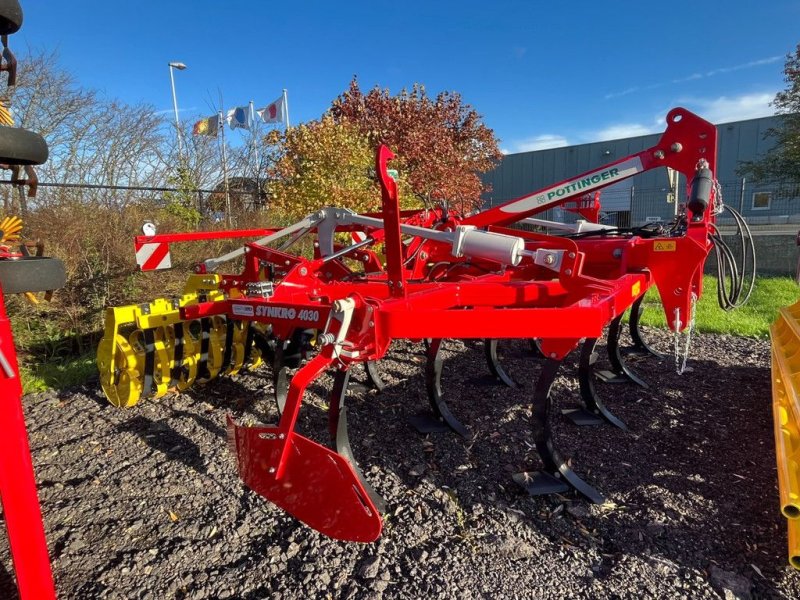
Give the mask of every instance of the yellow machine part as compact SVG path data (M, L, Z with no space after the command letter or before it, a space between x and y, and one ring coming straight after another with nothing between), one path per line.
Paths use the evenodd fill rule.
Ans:
M771 359L774 432L776 448L776 457L781 511L788 521L788 540L789 562L794 568L800 570L800 302L788 307L781 308L778 317L770 329L772 345Z
M196 381L205 382L222 374L236 374L244 367L248 329L255 324L244 321L231 321L232 332L228 333L228 322L225 316L213 316L205 320L181 321L180 307L199 303L201 295L204 301L219 301L227 296L219 289L220 275L190 275L182 297L175 299L158 298L147 304L107 308L104 335L98 347L97 361L103 391L111 403L119 407L132 407L142 398L158 398L165 395L172 386L180 391L187 389ZM201 350L204 335L208 335L207 372L200 373L202 362ZM253 369L263 362L260 352L255 346L251 350L248 368ZM230 338L229 360L226 366L225 361L229 334ZM152 347L148 377L148 344ZM240 296L237 290L230 290L230 297Z

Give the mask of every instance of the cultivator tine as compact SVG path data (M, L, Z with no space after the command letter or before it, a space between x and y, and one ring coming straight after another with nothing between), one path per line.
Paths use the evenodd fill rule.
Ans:
M596 376L606 383L624 383L631 382L636 384L645 389L649 388L648 384L641 379L625 362L620 351L619 341L621 330L621 322L623 315L621 314L610 322L608 329L607 342L607 350L609 361L611 365L611 370L607 371L595 371Z
M174 339L173 364L170 373L170 386L178 386L184 371L184 351L185 347L184 334L184 322L178 322L173 327Z
M547 359L544 363L533 394L533 422L534 442L544 467L543 471L518 473L513 475L513 480L531 495L539 495L565 492L573 489L595 504L605 503L604 497L575 473L555 448L549 422L549 416L551 408L551 389L563 360Z
M497 353L498 339L486 339L484 342L485 355L488 367L492 375L506 386L515 389L520 387L505 370L502 365Z
M349 387L350 370L339 369L335 374L333 387L329 399L329 431L337 453L344 457L349 463L363 487L380 513L384 513L386 509L386 503L383 497L377 493L365 478L354 457L350 442L347 416L346 397Z
M641 335L640 324L640 319L644 309L642 305L645 296L640 296L631 306L629 317L629 332L633 343L631 347L627 349L627 353L641 355L651 355L657 358L663 358L664 355L650 347Z
M225 325L225 342L222 359L221 367L221 371L227 371L231 365L231 362L233 353L234 333L235 324L233 319L227 317Z
M385 388L386 384L383 380L380 372L377 366L377 361L366 361L364 364L368 384L378 392L382 392Z
M309 383L323 372L333 361L332 357L319 354L296 373L292 380L284 412L277 426L239 427L229 415L228 426L236 453L240 476L247 486L296 518L329 537L345 541L372 542L379 537L382 527L380 514L349 462L345 457L297 433L294 429L303 395Z
M201 330L200 341L200 347L198 364L197 381L202 383L210 380L213 376L210 371L209 364L210 339L211 323L211 318L205 317L200 319Z
M143 335L145 360L144 365L144 379L141 393L143 398L154 395L155 355L155 334L153 329L147 329L142 332Z
M578 426L609 424L616 426L624 431L629 430L624 422L610 412L596 393L594 380L593 365L596 354L594 350L597 342L597 338L590 338L585 340L582 346L580 356L578 374L581 397L586 408L563 409L562 413L571 421Z
M285 346L283 341L278 339L276 343L272 364L272 369L274 396L277 409L279 415L283 413L285 406L289 390L289 379L288 368L285 363L284 358Z
M426 353L425 379L427 393L433 414L419 414L408 419L419 432L424 434L444 432L450 430L467 439L471 437L469 432L466 428L451 412L444 398L441 385L442 361L439 356L442 339L432 339L428 342Z

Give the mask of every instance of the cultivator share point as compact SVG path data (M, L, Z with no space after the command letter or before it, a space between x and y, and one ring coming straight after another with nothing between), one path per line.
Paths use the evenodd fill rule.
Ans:
M469 431L447 404L441 381L440 343L447 338L484 339L490 369L503 384L517 385L497 349L497 339L525 339L542 358L544 366L532 392L532 434L543 468L522 471L513 477L530 494L576 491L593 502L604 502L603 495L577 475L553 444L550 389L566 356L581 344L579 376L585 409L569 415L579 424L610 423L625 430L625 425L605 407L595 391L594 345L608 327L611 372L606 377L646 385L626 364L618 342L623 314L632 308L631 328L636 352L650 352L637 327L642 297L654 285L658 290L670 327L677 336L691 330L696 299L702 294L703 264L712 246L713 222L722 205L715 180L717 128L682 107L668 113L666 130L654 147L472 216L462 217L443 210L399 211L396 181L386 172L391 150L379 147L375 163L382 194L382 210L376 214L357 214L344 208L323 208L289 227L264 232L261 238L236 251L199 263L183 298L108 310L105 336L97 353L103 388L112 403L124 406L230 372L264 359L272 365L280 413L276 423L248 427L227 419L242 478L249 487L318 531L341 540L369 542L380 536L384 502L361 475L350 447L344 401L350 369L363 362L376 385L382 384L374 366L396 338L427 341L426 379L432 415L416 422L422 431L451 430L468 437ZM685 209L667 229L656 224L629 230L598 224L600 189L656 167L678 170L688 181ZM306 388L328 370L334 374L328 414L331 447L301 436L295 428ZM540 220L534 215L560 205L589 220L570 225ZM163 244L224 234L139 237L136 244ZM304 235L314 239L313 259L287 251ZM241 256L245 266L235 274L219 274L224 264ZM524 221L558 232L558 236L511 227ZM289 382L286 367L300 367ZM157 266L160 259L139 264ZM343 234L353 241L340 245Z

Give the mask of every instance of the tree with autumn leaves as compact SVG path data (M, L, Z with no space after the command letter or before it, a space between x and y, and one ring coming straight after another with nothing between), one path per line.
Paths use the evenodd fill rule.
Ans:
M272 133L273 163L270 192L273 206L294 216L307 213L323 206L338 205L357 211L378 210L380 205L380 196L373 174L375 150L379 144L386 144L398 157L390 166L398 170L401 202L406 207L446 202L454 211L467 212L477 209L481 203L481 194L486 190L478 174L490 170L501 155L493 131L483 124L481 116L455 92L442 92L432 99L419 83L393 97L388 90L376 87L364 95L354 77L347 91L336 99L329 110L320 120L307 123L281 134Z

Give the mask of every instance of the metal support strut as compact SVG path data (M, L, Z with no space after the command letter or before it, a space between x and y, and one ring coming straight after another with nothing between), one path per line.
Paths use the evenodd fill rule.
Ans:
M384 499L371 485L364 477L354 457L349 438L347 411L345 403L350 375L350 370L340 370L336 371L333 387L329 399L329 430L336 452L345 458L375 506L380 513L386 513L386 503Z
M539 495L564 492L574 489L592 502L598 504L605 502L605 498L596 490L577 475L568 465L554 446L549 421L549 415L551 408L551 389L563 360L547 359L537 381L533 396L533 431L535 444L544 467L543 471L533 472L523 472L512 475L513 480L531 495Z
M597 357L594 351L597 342L597 338L587 338L582 346L579 362L578 374L581 396L586 408L563 409L562 413L575 424L579 426L590 425L600 425L607 422L625 431L629 430L624 422L609 411L597 394L594 381L593 364Z
M442 339L432 339L427 346L425 374L426 387L433 415L427 414L420 414L409 418L410 423L421 433L425 434L442 432L451 430L465 438L471 438L470 433L466 428L451 412L444 398L441 385L442 361L439 355Z
M639 375L626 364L620 352L619 341L621 330L621 321L624 314L621 314L609 323L607 338L607 348L608 358L611 365L611 370L607 371L596 371L596 376L607 383L624 383L631 382L636 384L645 389L649 388L648 384L639 377Z

